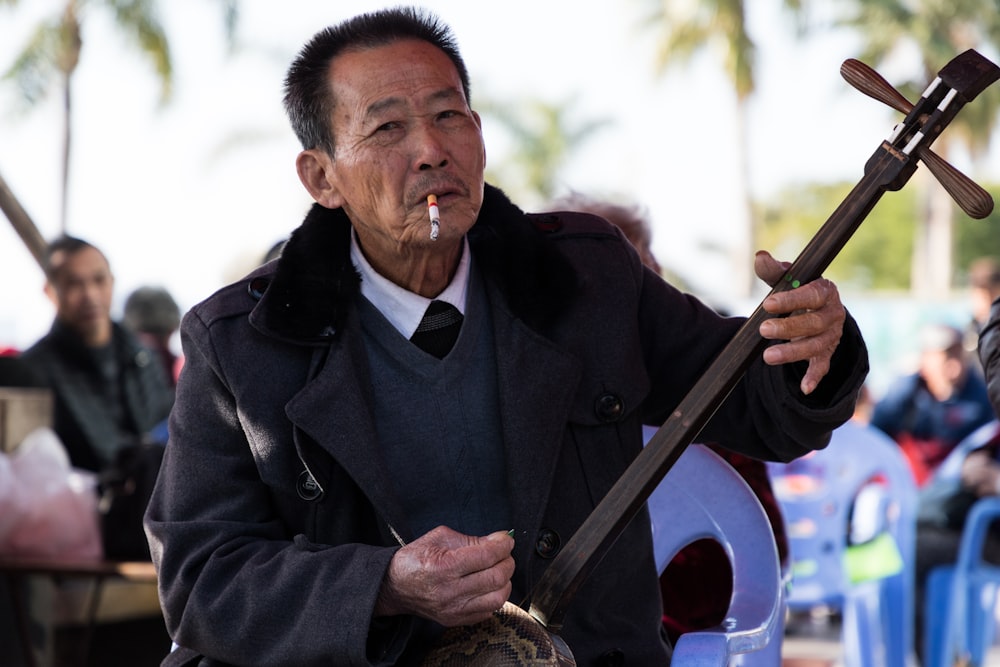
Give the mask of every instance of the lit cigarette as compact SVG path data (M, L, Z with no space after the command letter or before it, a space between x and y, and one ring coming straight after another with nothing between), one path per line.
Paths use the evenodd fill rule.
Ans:
M436 195L431 194L427 197L429 216L431 224L430 237L431 240L436 240L438 237L440 225L440 215Z

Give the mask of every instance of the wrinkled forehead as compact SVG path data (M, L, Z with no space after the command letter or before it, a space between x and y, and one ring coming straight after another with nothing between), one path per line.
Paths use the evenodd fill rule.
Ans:
M374 46L358 46L344 51L331 60L328 70L328 80L334 95L334 105L344 101L344 96L360 96L365 98L368 104L380 104L383 98L390 98L398 94L412 92L417 88L429 86L433 88L453 90L463 102L468 103L458 69L446 53L431 43L414 39L405 39Z

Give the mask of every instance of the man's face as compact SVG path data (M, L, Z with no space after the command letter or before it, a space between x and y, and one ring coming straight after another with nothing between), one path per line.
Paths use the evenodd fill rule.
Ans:
M921 354L920 373L932 394L940 401L947 400L959 389L964 382L969 370L961 345L956 345L945 350L931 349L924 350Z
M989 318L989 314L993 300L998 296L991 289L978 286L973 286L971 293L971 309L973 317L980 325L984 325Z
M392 258L401 252L461 238L475 222L482 204L485 155L479 118L468 106L458 73L449 58L432 44L410 40L371 49L345 53L332 60L329 76L337 103L331 120L336 152L325 176L332 187L328 208L341 206L352 221L366 254ZM430 242L427 194L437 195L441 218L440 239Z
M109 341L111 329L110 312L113 288L113 278L108 263L102 254L94 248L84 248L70 254L59 252L51 258L55 271L53 279L46 287L46 291L56 308L56 316L59 321L79 334L88 346L103 345Z

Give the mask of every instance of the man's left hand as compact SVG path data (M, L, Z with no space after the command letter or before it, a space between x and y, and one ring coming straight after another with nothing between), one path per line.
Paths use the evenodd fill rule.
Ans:
M769 295L762 303L763 310L774 315L786 315L765 320L760 327L760 335L765 339L787 341L765 348L763 360L770 366L808 360L808 368L800 383L801 392L809 395L829 371L833 354L840 341L846 316L836 285L828 279L820 278L799 287ZM760 251L756 254L754 267L756 274L770 285L776 284L783 276L790 263L777 261L767 251Z

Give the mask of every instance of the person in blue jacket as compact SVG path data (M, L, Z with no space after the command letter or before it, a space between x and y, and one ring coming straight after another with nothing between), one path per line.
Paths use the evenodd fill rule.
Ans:
M894 439L901 447L909 462L918 486L922 486L956 445L980 426L995 418L984 380L975 370L963 347L963 333L957 328L945 323L931 323L920 329L920 363L916 372L902 376L892 383L883 397L875 403L871 417L871 423Z

